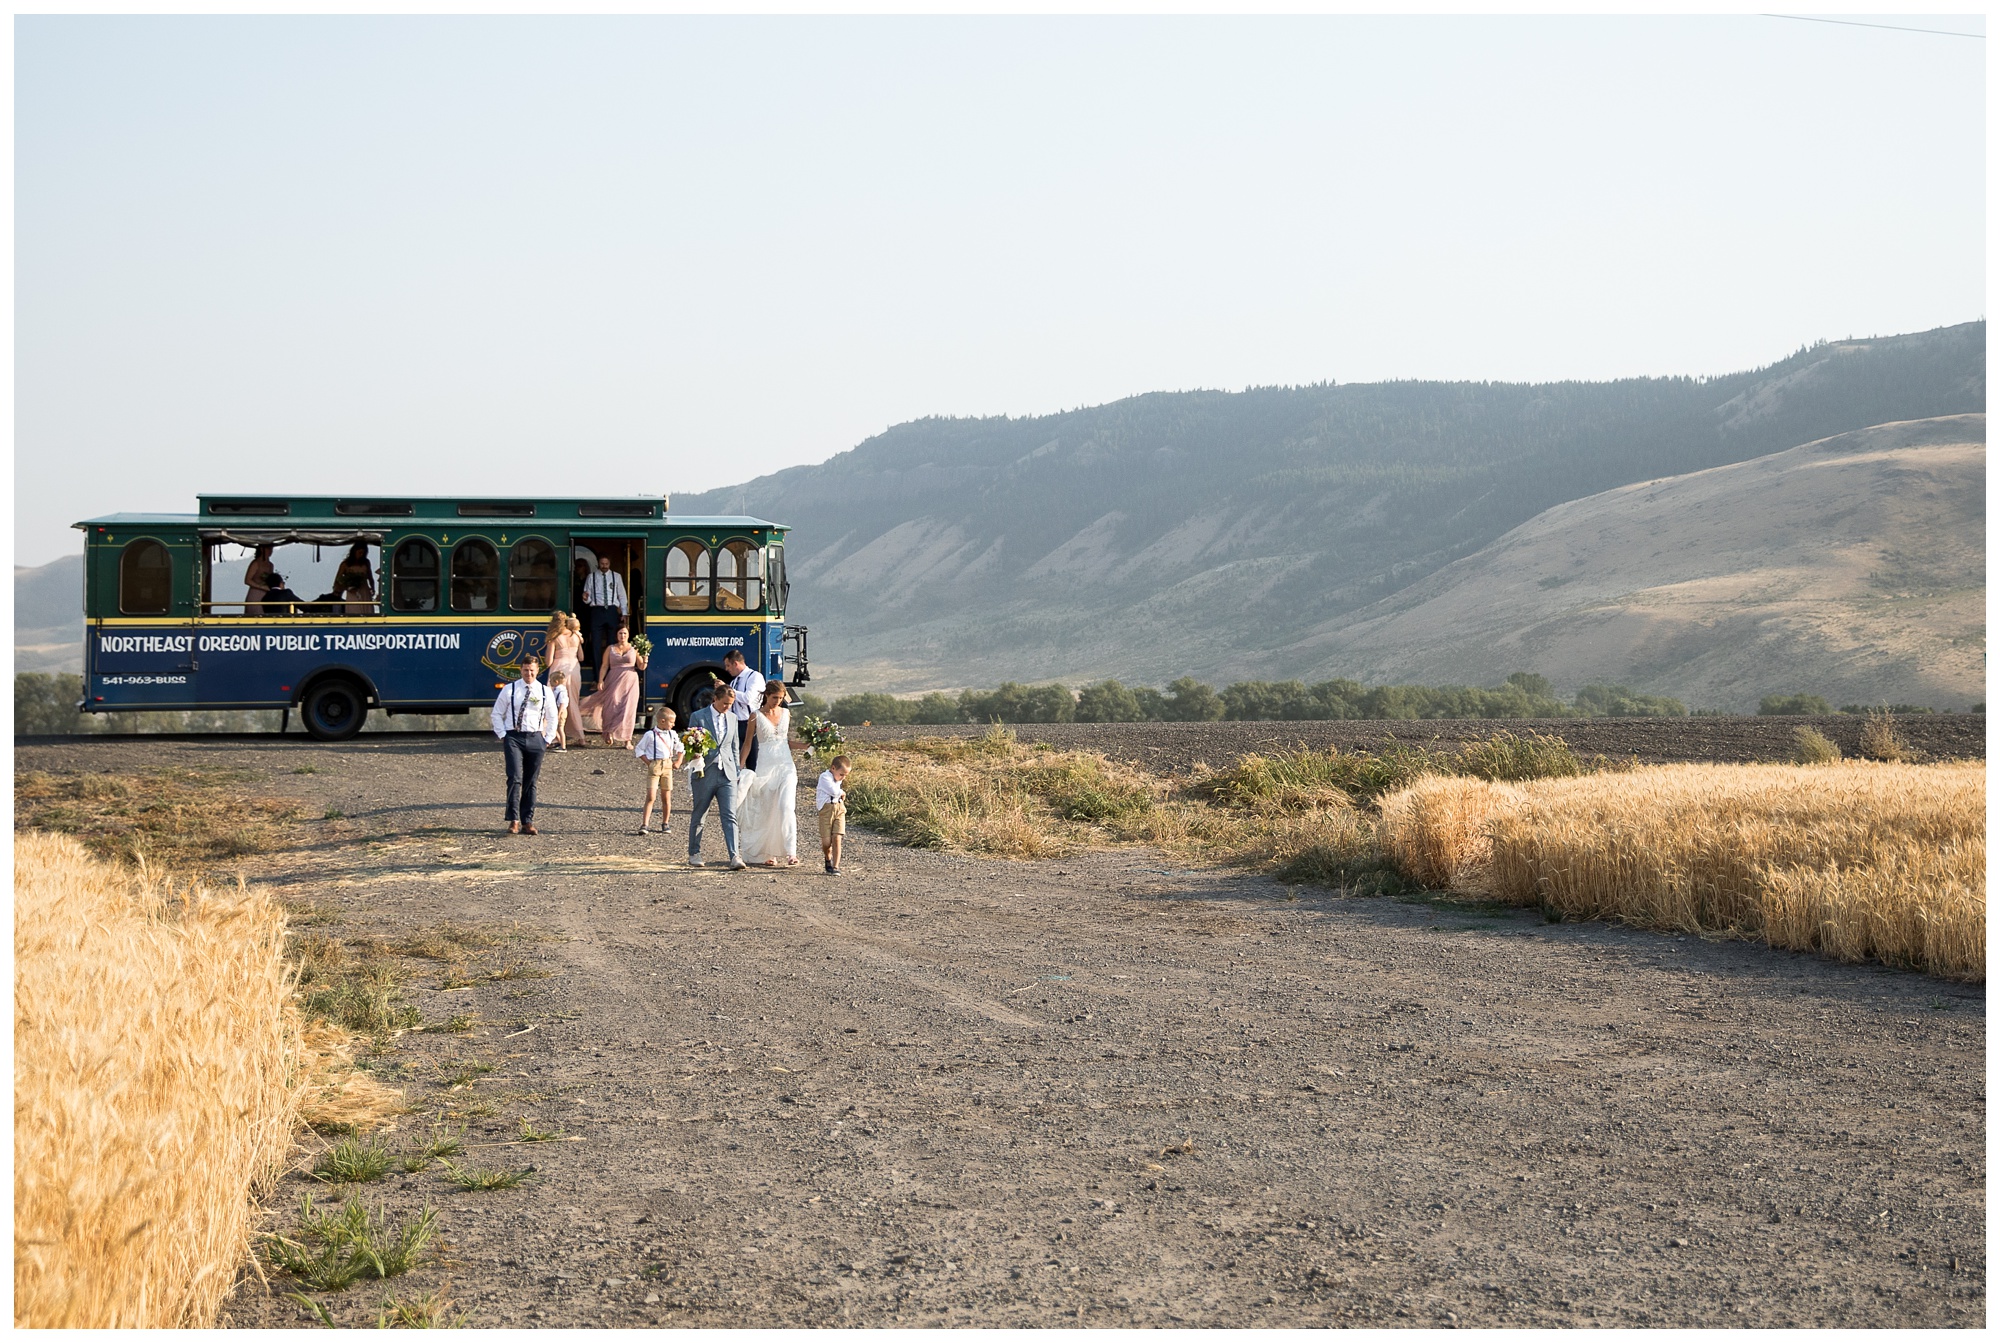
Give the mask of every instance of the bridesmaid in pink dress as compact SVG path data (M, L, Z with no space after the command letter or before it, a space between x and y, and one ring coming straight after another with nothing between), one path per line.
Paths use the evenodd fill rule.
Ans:
M578 701L581 696L582 677L580 663L581 639L578 620L559 611L551 620L546 637L546 652L551 683L557 671L565 673L565 682L570 694L562 728L563 750L569 740L574 740L581 748L586 742Z
M601 660L599 690L584 699L584 708L599 711L602 736L607 745L629 748L641 695L641 678L639 674L646 664L629 642L629 629L621 624L617 631L615 642L605 650Z

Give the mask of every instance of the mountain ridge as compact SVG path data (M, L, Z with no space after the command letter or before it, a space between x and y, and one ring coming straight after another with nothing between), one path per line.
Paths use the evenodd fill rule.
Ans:
M1228 679L1291 676L1318 664L1297 651L1298 639L1438 572L1555 505L1637 482L1740 462L1874 424L1984 411L1984 322L1907 335L1813 345L1762 369L1717 376L1526 384L1416 381L1148 394L1040 417L924 418L890 428L826 462L675 500L677 512L746 511L791 524L792 617L814 626L814 654L833 688L907 690L1023 679L1124 679L1160 683L1182 674Z

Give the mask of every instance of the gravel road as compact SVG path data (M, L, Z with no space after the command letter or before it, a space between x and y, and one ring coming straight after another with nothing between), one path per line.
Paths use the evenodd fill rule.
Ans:
M293 740L84 740L19 747L23 768L125 772L173 764L249 770L255 792L298 798L326 835L305 849L252 860L252 877L340 915L339 936L399 936L446 922L543 934L516 945L552 976L441 992L428 968L409 992L428 1020L477 1011L471 1035L406 1034L392 1055L413 1101L432 1109L483 1100L469 1137L504 1144L525 1115L578 1141L474 1148L476 1163L536 1167L524 1188L465 1194L432 1171L360 1187L397 1217L439 1207L444 1258L408 1277L323 1298L342 1324L371 1324L384 1296L445 1287L478 1326L1096 1325L1536 1325L1977 1326L1984 1322L1984 989L1736 944L1427 902L1320 898L1229 870L1176 868L1138 849L1035 864L965 859L852 836L848 876L685 868L683 837L634 837L639 770L625 754L594 749L550 758L539 838L499 834L500 759L476 737L381 737L330 747ZM1129 740L1214 762L1259 734L1348 726L1246 724L1145 728ZM289 1288L247 1276L226 1308L236 1326L299 1325ZM293 1174L269 1200L271 1228L287 1227L311 1180ZM454 1093L447 1074L468 1061L493 1071ZM423 1136L415 1115L391 1139Z

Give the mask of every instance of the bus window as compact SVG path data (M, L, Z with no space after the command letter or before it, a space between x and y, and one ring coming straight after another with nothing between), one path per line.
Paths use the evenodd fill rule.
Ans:
M454 611L495 612L499 605L500 572L497 550L491 543L481 538L471 538L459 543L452 551L450 604Z
M171 568L168 549L157 540L141 539L127 544L121 555L119 569L119 600L121 612L125 614L166 614L171 606Z
M511 610L523 612L552 611L556 605L556 551L550 543L540 538L526 538L513 545L509 559L509 601Z
M664 603L667 610L705 610L709 609L712 584L710 552L696 540L683 540L673 545L667 552Z
M439 608L439 556L435 545L421 537L408 537L398 545L393 556L391 591L391 607L397 611L434 612Z
M726 542L716 554L717 608L724 610L755 610L762 602L762 551L749 541Z

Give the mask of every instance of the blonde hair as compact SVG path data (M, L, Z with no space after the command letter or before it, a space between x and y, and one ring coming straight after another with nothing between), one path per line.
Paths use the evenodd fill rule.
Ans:
M545 640L551 640L564 632L566 625L567 615L558 609L551 617L545 632Z
M568 631L580 631L580 619L575 615L569 615L565 617L565 626Z

